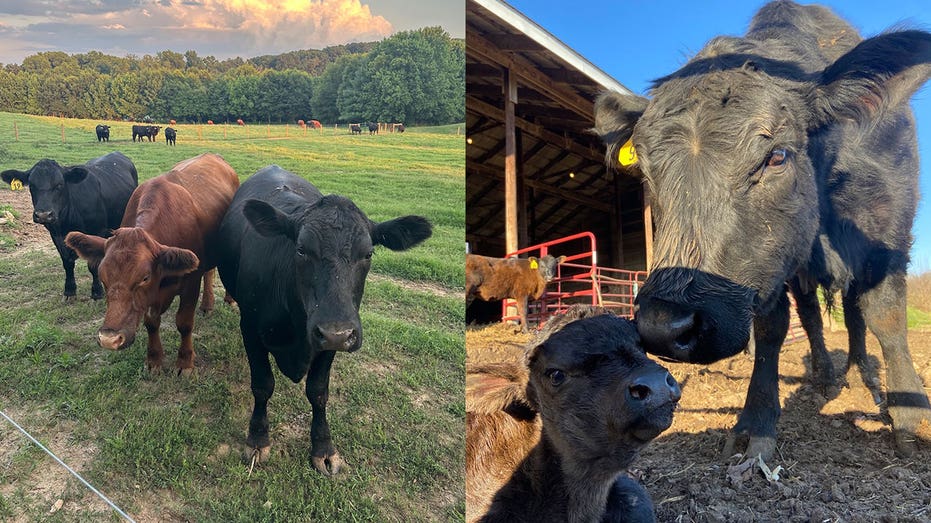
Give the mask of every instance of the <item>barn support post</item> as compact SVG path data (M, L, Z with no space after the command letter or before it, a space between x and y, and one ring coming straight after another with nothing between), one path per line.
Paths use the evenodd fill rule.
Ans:
M520 129L515 129L515 142L517 169L517 206L518 246L525 246L530 245L528 230L528 214L527 209L528 205L527 192L527 188L525 184L524 155L522 132Z
M503 82L505 93L504 101L505 123L505 245L506 254L518 250L517 209L517 166L515 104L517 103L517 77L510 69L505 69L503 75Z
M614 205L612 209L612 229L611 233L614 240L613 267L626 268L624 254L623 206L621 200L622 187L621 178L616 171L613 175L613 187L614 195L613 199Z
M653 268L653 227L651 201L651 196L645 184L641 186L641 190L643 205L643 216L645 240L646 270L649 271Z

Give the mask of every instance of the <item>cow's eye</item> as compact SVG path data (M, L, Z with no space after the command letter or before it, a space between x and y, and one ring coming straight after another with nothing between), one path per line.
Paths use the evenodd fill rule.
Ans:
M773 168L780 167L784 165L788 155L786 149L774 149L769 155L766 162L766 167Z
M548 369L545 374L550 380L550 382L554 387L558 387L564 382L566 378L566 374L562 370L556 369Z
M306 256L306 252L305 251L302 247L298 247L297 250L297 254L302 257Z
M374 253L374 250L370 250L372 251L367 252L365 256L365 259L370 260L372 257Z
M150 279L150 277L151 276L147 275L140 281L140 285L148 283Z

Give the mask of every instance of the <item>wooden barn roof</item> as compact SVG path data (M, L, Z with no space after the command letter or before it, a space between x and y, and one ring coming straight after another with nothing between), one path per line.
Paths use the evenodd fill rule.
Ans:
M495 256L505 255L505 105L509 74L516 77L515 127L516 131L519 247L523 247L588 230L596 234L602 259L618 267L645 267L642 193L637 179L605 169L603 143L588 130L594 125L593 104L598 94L608 89L629 94L629 90L529 19L500 0L466 0L467 239L475 252Z

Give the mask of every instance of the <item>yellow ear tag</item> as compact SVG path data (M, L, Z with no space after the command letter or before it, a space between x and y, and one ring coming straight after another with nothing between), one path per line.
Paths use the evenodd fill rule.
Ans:
M536 259L532 258L531 260L530 258L530 268L533 269L538 269L539 266Z
M23 184L21 180L17 179L13 179L10 184L11 190L15 191L24 189L23 188Z
M619 163L623 166L630 166L636 164L638 160L635 148L632 143L631 139L628 140L620 149L618 156Z

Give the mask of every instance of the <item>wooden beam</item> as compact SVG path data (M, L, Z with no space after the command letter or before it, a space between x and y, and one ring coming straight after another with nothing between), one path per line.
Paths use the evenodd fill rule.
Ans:
M517 101L517 79L513 72L507 69L504 72L503 84L505 88L504 111L505 133L505 160L504 164L505 186L505 240L506 252L510 253L518 250L517 205L517 167L515 125L515 105Z
M477 57L482 61L498 64L510 70L512 74L517 73L526 84L543 93L549 94L553 100L558 102L562 105L575 111L581 116L593 119L594 115L594 103L559 84L536 69L533 64L519 56L510 54L497 48L493 43L473 31L466 34L466 53Z
M591 147L586 147L571 139L548 130L541 126L520 118L515 117L515 125L534 137L545 140L557 147L566 149L573 153L598 161L603 161L603 149L596 150ZM493 119L499 122L503 122L505 116L502 110L475 98L467 95L466 100L466 108L475 114Z
M582 195L575 194L570 190L563 190L532 179L524 182L526 186L568 201L587 206L605 213L611 213L612 206L597 199ZM505 175L495 168L477 164L467 163L467 168L468 174L475 174L493 178L503 179Z
M486 36L497 48L508 51L543 51L546 49L540 44L523 34L498 33L494 34L486 33Z

